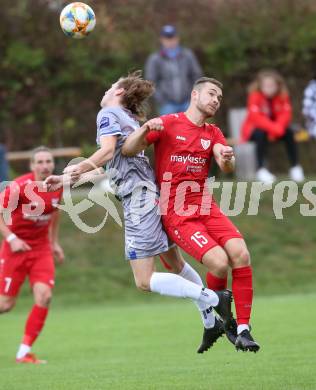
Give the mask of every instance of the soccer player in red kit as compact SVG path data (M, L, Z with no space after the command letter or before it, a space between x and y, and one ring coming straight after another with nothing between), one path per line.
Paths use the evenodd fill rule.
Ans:
M56 208L62 197L62 189L55 192L46 192L42 186L42 182L54 172L54 160L52 154L48 148L42 146L34 149L31 160L31 172L15 179L0 195L0 231L4 239L0 251L0 313L7 313L14 307L21 286L27 275L33 292L34 304L29 314L25 327L24 335L15 359L19 363L45 363L45 361L37 359L31 351L32 346L43 328L47 316L54 283L54 255L58 262L62 263L64 259L63 251L58 242L58 236L59 212Z
M153 143L155 147L155 164L156 176L160 189L160 206L164 227L169 237L184 250L207 267L207 284L210 289L221 290L226 288L228 267L232 266L232 288L238 324L235 344L237 349L257 352L260 347L253 339L250 333L249 323L253 298L252 275L249 252L241 234L233 224L221 211L207 189L208 175L212 156L223 172L231 172L234 168L234 157L232 148L227 145L225 138L219 128L205 121L213 117L219 108L222 98L222 84L214 79L204 77L197 80L192 90L190 106L186 112L168 115L148 121L138 130L131 134L123 146L122 153L126 155L133 155Z

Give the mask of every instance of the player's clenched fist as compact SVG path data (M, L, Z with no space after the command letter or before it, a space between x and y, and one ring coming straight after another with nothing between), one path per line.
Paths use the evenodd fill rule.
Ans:
M144 124L145 128L146 126L149 132L151 130L156 131L162 131L164 129L163 122L161 118L155 118L148 121Z
M234 157L234 152L232 147L228 146L223 146L220 152L221 156L224 162L225 161L231 161Z

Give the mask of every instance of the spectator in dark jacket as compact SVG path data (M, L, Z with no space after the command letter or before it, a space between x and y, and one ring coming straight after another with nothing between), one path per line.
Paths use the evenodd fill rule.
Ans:
M156 90L154 97L159 109L159 114L161 115L185 111L189 104L190 96L193 84L198 78L202 76L202 70L195 56L191 50L180 46L179 39L176 28L170 24L162 27L160 34L160 39L161 47L159 51L150 55L146 63L145 70L146 78L155 82Z

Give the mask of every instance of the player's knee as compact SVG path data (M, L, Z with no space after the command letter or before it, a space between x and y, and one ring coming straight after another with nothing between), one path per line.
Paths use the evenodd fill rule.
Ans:
M36 295L35 297L35 301L36 305L43 307L47 307L50 305L52 297L52 294L50 290L46 290L48 291L43 291Z
M0 314L3 314L8 312L12 310L15 304L15 302L11 301L7 301L5 302L0 302Z
M135 278L135 283L137 288L141 291L145 292L149 292L150 290L150 280L145 279L141 278Z
M249 251L245 247L241 248L232 256L231 260L233 268L240 267L249 266L251 262L250 257Z
M229 259L225 252L223 251L217 251L217 252L206 254L205 258L203 258L202 262L206 265L210 272L216 276L222 278L226 276L228 271L229 265Z
M226 276L228 271L229 266L229 262L228 257L224 256L223 257L216 260L214 264L215 273L219 276L222 277Z
M136 286L140 291L144 292L148 292L150 291L150 287L149 284L143 281L139 282L136 282Z

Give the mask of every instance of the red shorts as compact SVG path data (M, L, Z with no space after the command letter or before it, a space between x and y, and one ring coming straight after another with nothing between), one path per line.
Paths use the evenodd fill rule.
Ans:
M31 287L37 282L42 282L53 288L54 284L55 270L54 262L52 252L50 247L45 245L39 249L33 249L29 251L13 253L8 243L4 242L1 247L0 252L0 295L12 296L13 297L18 295L21 286L27 276L28 276Z
M174 214L163 217L163 221L164 227L170 239L190 255L199 261L201 261L204 254L212 248L216 246L224 247L225 243L232 238L243 238L242 234L239 231L226 215L223 214L218 206L213 202L210 215L204 215L196 214L187 217Z

